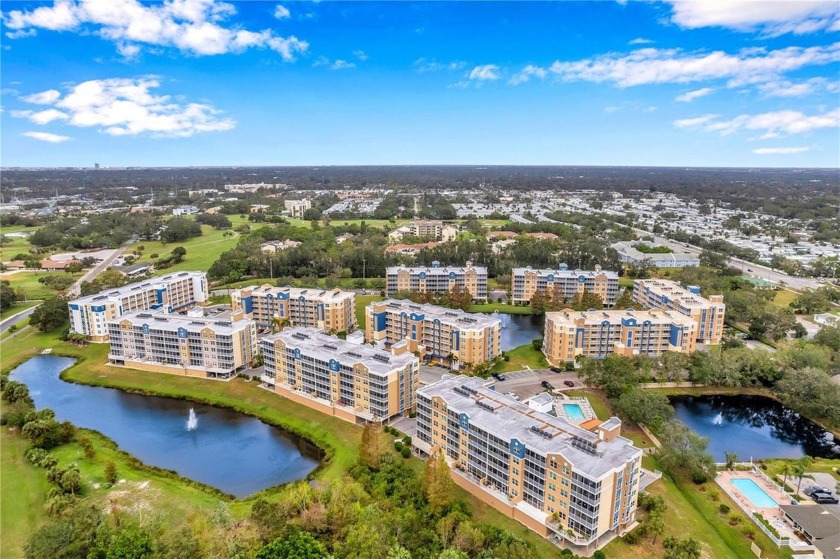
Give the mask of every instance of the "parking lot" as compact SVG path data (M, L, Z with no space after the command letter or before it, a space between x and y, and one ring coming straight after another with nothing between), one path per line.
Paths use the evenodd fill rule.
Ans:
M576 373L564 371L559 374L548 369L532 369L505 373L501 373L505 380L496 382L496 391L503 393L513 392L521 400L525 400L544 390L541 383L546 380L558 390L571 388L564 384L564 380L574 383L575 388L581 385ZM442 367L420 365L420 385L426 385L438 381L445 374L458 374Z

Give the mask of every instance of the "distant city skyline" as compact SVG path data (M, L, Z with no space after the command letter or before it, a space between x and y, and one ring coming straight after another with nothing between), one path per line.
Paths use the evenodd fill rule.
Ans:
M836 1L762 2L731 0L640 2L221 2L210 0L174 0L151 4L128 0L57 0L3 3L2 94L0 165L6 166L150 166L497 165L578 165L723 167L840 167L840 8Z

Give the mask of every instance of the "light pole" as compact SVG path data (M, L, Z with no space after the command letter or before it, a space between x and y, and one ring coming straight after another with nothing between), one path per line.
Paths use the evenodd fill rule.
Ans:
M363 279L366 280L366 259L364 258L362 259L363 265Z

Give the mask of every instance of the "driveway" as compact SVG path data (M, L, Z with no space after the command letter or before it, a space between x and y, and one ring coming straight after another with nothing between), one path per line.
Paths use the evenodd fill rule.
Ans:
M523 401L545 390L541 385L542 381L547 381L558 390L570 389L562 383L567 380L574 383L574 389L583 386L575 372L566 372L556 373L548 369L534 369L503 373L505 381L497 381L495 387L498 392L504 393L513 392Z
M401 432L406 434L414 439L416 435L416 419L403 416L393 420L390 423L391 426L397 429Z
M829 489L836 496L840 493L840 481L829 473L814 473L808 472L805 476L811 476L813 480L806 477L802 478L801 489L803 491L812 485L816 485L825 489ZM840 517L840 504L822 505ZM800 499L802 502L813 503L811 498L802 493ZM794 477L788 481L788 485L795 489L798 479Z

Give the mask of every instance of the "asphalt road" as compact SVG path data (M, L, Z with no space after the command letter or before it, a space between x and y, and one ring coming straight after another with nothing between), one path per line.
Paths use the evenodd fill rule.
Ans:
M124 243L107 258L89 270L67 290L67 296L70 298L78 297L80 293L81 285L83 282L92 280L100 273L106 269L132 244L137 240L133 238Z
M38 307L36 305L17 314L7 318L0 323L0 332L4 332L13 325L18 323L28 318L34 311Z

